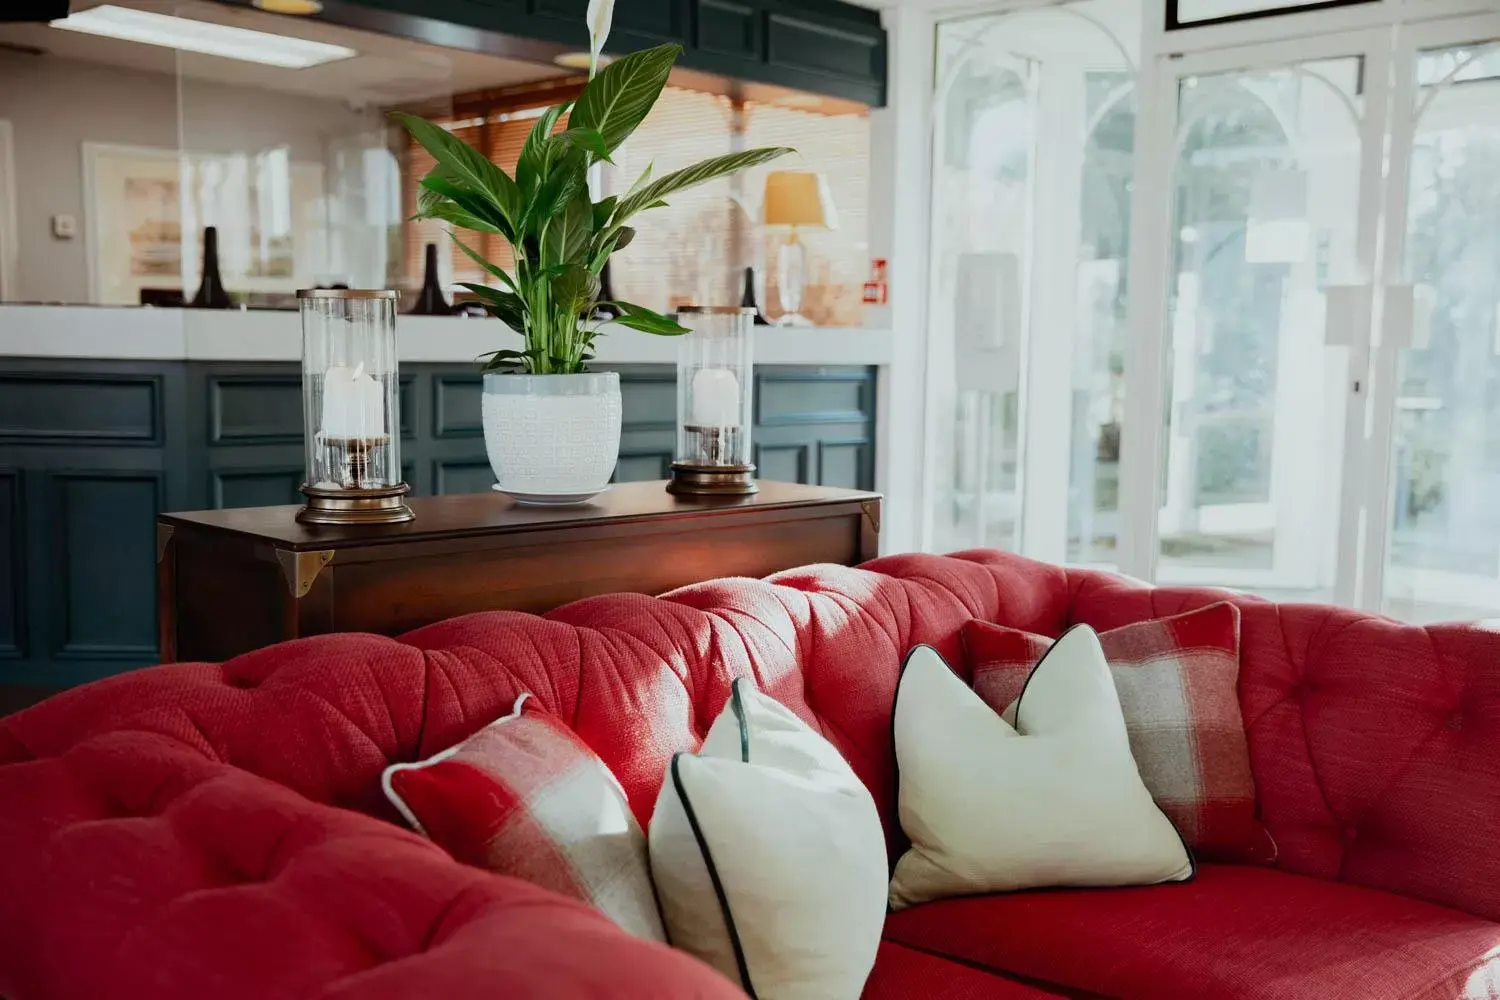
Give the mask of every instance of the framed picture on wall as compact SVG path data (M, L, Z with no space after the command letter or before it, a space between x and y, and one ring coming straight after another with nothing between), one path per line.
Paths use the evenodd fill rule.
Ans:
M181 191L182 158L176 150L123 145L83 143L83 178L90 301L100 304L138 304L143 289L182 286L183 241Z
M101 304L140 304L143 290L179 289L190 298L200 280L203 228L210 224L218 228L220 275L231 294L256 299L294 293L326 259L322 164L290 161L283 147L255 152L207 153L149 147L83 143L83 157L88 273L91 301Z

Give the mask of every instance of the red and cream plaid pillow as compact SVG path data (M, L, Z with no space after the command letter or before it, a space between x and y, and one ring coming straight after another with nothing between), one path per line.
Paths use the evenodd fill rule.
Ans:
M594 905L623 929L646 939L666 941L650 876L646 841L620 786L605 764L562 722L524 694L516 701L513 711L457 745L421 762L391 765L382 775L385 794L409 823L463 863L521 879Z
M1277 857L1274 841L1255 815L1255 790L1237 691L1239 664L1239 610L1225 602L1170 617L1136 623L1099 634L1115 682L1136 763L1144 784L1190 846L1205 859L1269 865ZM975 620L964 625L962 636L976 691L988 705L1010 718L1028 675L1054 640L1027 632Z

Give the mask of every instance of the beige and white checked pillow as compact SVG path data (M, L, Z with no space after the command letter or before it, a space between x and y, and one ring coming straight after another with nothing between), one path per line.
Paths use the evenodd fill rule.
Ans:
M1239 608L1222 602L1178 615L1131 624L1098 635L1121 702L1132 752L1146 787L1189 844L1203 859L1268 865L1277 858L1275 842L1256 816L1255 789L1237 690L1239 670ZM1032 633L975 620L966 624L961 632L975 691L988 705L1012 721L1015 702L1033 669L1055 640Z
M644 939L666 941L651 881L645 838L616 779L605 765L566 725L523 694L510 713L457 745L424 761L391 765L382 775L385 794L410 824L462 862L526 881L594 905L623 929Z

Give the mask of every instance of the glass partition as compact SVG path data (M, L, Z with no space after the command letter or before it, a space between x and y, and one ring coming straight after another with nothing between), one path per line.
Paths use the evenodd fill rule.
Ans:
M450 241L445 223L410 221L431 157L387 116L396 108L434 119L512 171L523 141L545 107L575 98L585 78L528 40L505 40L522 58L430 45L314 19L201 0L78 0L63 23L0 24L0 220L15 215L14 230L0 221L0 301L129 306L191 304L203 287L209 230L223 301L215 291L205 302L252 308L295 308L294 291L311 287L421 288L428 266L450 305L473 297L457 283L493 281ZM820 325L860 326L869 259L865 228L869 157L869 110L858 103L683 71L675 74L659 106L597 179L606 191L625 191L649 163L659 175L716 153L767 142L797 147L788 168L821 173L834 191L839 225L799 232L809 254L802 312ZM659 309L740 303L749 266L758 304L773 321L782 311L766 262L790 233L759 224L763 169L684 192L643 221L638 239L615 261L611 278L616 295ZM492 261L508 266L511 251L499 235L468 233L463 237Z

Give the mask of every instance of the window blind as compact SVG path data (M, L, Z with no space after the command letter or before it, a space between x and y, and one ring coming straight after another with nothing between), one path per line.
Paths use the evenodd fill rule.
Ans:
M746 102L744 148L781 145L793 147L798 153L746 171L743 179L759 205L767 173L774 170L811 170L825 175L837 215L838 228L831 230L802 229L798 232L808 252L802 313L821 326L858 326L862 321L862 292L869 270L867 223L869 192L869 120L866 114L831 115L757 102ZM775 265L766 268L766 293L761 308L778 304ZM774 262L777 249L786 238L786 233L766 233L764 259Z
M787 145L799 150L796 155L673 195L666 206L641 214L633 244L613 256L609 271L615 296L666 312L688 304L725 305L740 301L744 268L753 265L761 277L757 294L762 310L773 318L780 312L773 261L786 233L762 233L757 223L766 173L776 169L811 170L825 174L840 218L837 230L800 232L809 254L802 312L819 325L857 326L861 321L861 290L869 269L866 223L869 185L869 122L866 113L828 114L759 101L747 101L670 85L645 121L601 170L599 196L624 193L649 165L655 178L709 157L763 145ZM458 96L448 117L435 119L512 174L527 133L546 106L575 97L581 81ZM443 283L493 281L449 240L444 222L406 222L404 230L405 285L421 287L425 243L437 242ZM414 213L420 181L435 163L419 145L411 141L406 151L404 208L408 217ZM501 236L462 232L458 236L503 268L513 264L512 251Z

